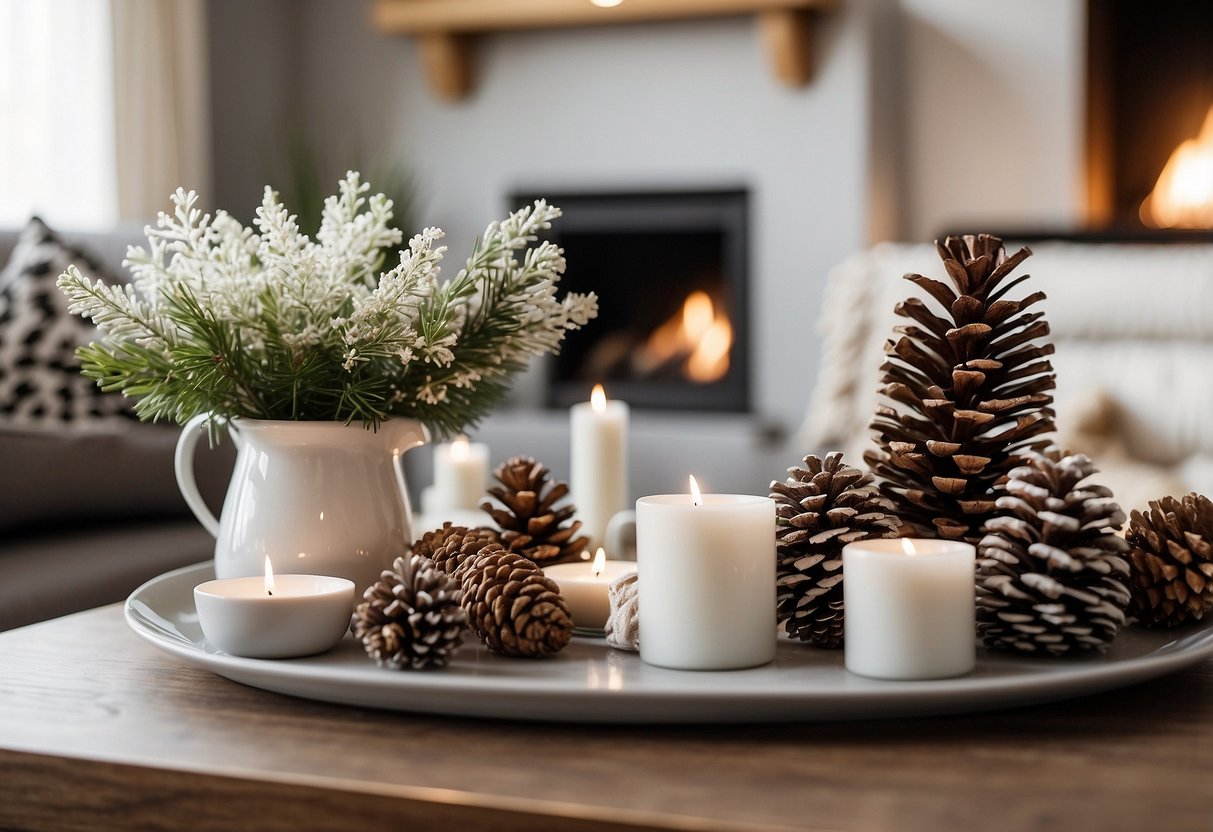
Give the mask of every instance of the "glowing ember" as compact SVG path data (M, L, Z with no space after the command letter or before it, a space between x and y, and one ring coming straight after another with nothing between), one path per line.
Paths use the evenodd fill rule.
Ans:
M1181 143L1172 154L1163 169L1153 190L1141 205L1140 216L1145 225L1158 228L1213 228L1213 106L1211 106L1198 136Z

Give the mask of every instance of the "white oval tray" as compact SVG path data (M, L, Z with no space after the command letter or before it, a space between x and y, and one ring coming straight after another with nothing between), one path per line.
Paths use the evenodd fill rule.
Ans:
M295 660L242 659L218 652L202 635L192 597L193 586L214 577L210 562L166 573L141 586L127 599L124 616L133 630L150 643L188 663L254 687L314 700L387 709L464 716L556 721L644 723L805 721L958 713L1027 705L1104 691L1164 675L1213 655L1213 622L1172 633L1127 628L1105 655L1073 659L1028 659L979 651L976 671L966 676L947 680L908 682L879 681L851 675L844 669L842 651L825 651L781 640L774 663L755 669L725 672L675 671L644 665L635 654L609 649L602 640L575 638L566 650L547 660L510 659L492 655L473 643L464 645L449 668L417 672L390 671L375 666L351 635L327 654Z

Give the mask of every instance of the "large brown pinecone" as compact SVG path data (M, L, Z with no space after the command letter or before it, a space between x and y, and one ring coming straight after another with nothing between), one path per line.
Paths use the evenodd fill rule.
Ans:
M1024 312L1045 297L1040 291L1015 300L1006 295L1028 275L1011 280L1011 272L1031 254L1025 247L1008 258L999 237L982 235L947 238L938 248L951 285L916 274L905 276L944 308L941 316L920 298L911 298L895 307L896 314L920 324L896 327L899 338L886 344L888 359L882 367L882 392L892 403L878 405L873 425L879 449L865 454L865 460L879 479L881 490L894 500L906 534L978 542L982 523L994 508L993 487L1005 478L1021 453L1045 448L1054 429L1052 404L1054 377L1048 357L1054 346L1039 341L1050 333L1042 312Z
M1131 612L1143 625L1172 627L1200 619L1213 607L1213 502L1203 495L1191 493L1179 500L1169 496L1150 503L1148 512L1133 511L1126 537L1132 548L1130 555L1132 601Z
M1115 533L1126 519L1110 490L1102 486L1079 483L1097 470L1086 455L1062 456L1053 449L1047 454L1029 452L1013 470L997 501L997 508L1007 513L989 520L977 553L977 630L987 647L1030 653L1060 655L1072 651L1104 650L1125 623L1129 601L1127 543Z
M397 669L419 669L445 666L461 643L466 618L454 581L423 557L414 554L395 559L392 570L383 570L380 578L365 591L362 601L356 606L352 620L353 634L360 640L368 654L381 666Z
M412 552L430 559L439 570L452 576L464 559L477 555L489 544L500 544L500 539L494 530L486 528L471 529L445 522L441 528L427 532L412 545Z
M577 535L582 522L571 519L576 510L571 502L556 506L569 492L568 485L561 481L549 479L550 470L533 458L518 456L506 461L493 472L500 484L489 488L489 494L500 502L501 507L487 500L480 507L490 514L501 530L500 537L505 547L541 565L548 565L564 561L580 559L589 543L588 537Z
M457 571L455 577L461 588L463 605L470 627L490 650L509 656L542 658L556 653L568 644L574 628L571 614L556 584L530 559L491 545L474 558L466 559Z
M830 453L824 460L812 455L804 457L804 467L789 468L787 480L770 482L770 496L776 504L777 619L791 637L822 647L835 648L843 645L843 590L842 549L848 542L896 536L899 524L892 501L881 495L873 483L873 476L843 463L841 452Z

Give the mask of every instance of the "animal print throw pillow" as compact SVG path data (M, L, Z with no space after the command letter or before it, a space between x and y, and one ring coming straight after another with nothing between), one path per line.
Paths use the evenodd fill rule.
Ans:
M33 218L20 235L7 266L0 273L0 424L24 426L77 423L85 420L130 418L134 415L127 400L118 393L103 393L93 381L82 376L74 350L97 337L94 325L68 312L68 302L56 286L57 277L73 262L92 278L113 279L103 273L93 258L64 242L38 218Z

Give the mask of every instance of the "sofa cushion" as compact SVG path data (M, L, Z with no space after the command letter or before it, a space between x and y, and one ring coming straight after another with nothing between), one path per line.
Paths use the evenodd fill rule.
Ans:
M122 600L142 583L166 571L213 557L214 541L201 526L191 520L175 520L152 523L104 525L65 524L49 534L0 540L0 631Z
M173 460L179 428L140 423L96 422L66 426L0 426L0 534L57 523L192 516L176 485ZM198 451L194 472L200 489L215 513L220 509L235 455L230 441L214 449L207 449L205 441Z
M33 218L23 231L7 265L0 273L0 423L15 425L62 424L83 420L114 419L129 420L133 415L128 401L118 394L103 393L94 382L81 375L75 349L96 337L96 328L89 322L69 313L67 300L56 286L57 277L73 262L92 277L113 280L103 273L89 254L65 243L38 218Z

